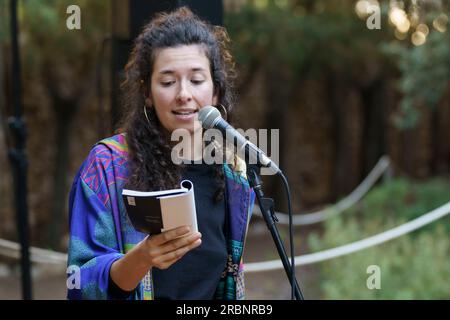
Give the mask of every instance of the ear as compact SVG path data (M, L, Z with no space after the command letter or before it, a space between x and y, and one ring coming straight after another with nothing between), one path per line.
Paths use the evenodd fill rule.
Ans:
M145 104L147 107L151 107L153 104L151 97L146 97L145 100Z
M219 101L218 97L218 93L216 92L213 96L212 103L213 105L217 105Z

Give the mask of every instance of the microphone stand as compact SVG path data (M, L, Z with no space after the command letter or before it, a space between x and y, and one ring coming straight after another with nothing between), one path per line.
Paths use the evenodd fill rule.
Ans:
M22 287L22 296L24 300L32 300L32 283L30 258L29 241L27 195L27 169L28 165L26 153L26 128L22 117L21 100L20 54L19 50L18 37L19 32L17 10L18 0L10 0L11 18L11 37L13 54L12 55L12 98L15 109L15 115L9 119L9 127L13 134L15 146L9 150L9 157L13 168L14 190L17 220L17 225L20 242L21 261Z
M305 300L296 279L294 283L292 277L292 267L290 263L276 225L277 220L274 210L274 199L265 197L262 188L262 182L258 172L258 167L254 165L249 165L247 162L247 175L250 186L252 187L256 195L262 214L276 246L279 255L291 285L294 286L294 294L297 300Z

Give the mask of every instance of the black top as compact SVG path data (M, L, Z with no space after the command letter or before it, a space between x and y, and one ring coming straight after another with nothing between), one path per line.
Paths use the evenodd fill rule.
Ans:
M213 299L221 274L225 268L227 260L227 252L225 236L225 205L224 200L215 203L213 197L218 187L214 173L213 166L204 164L188 164L182 178L193 182L197 215L197 220L199 231L202 235L202 244L188 253L166 270L152 269L155 299Z
M202 235L202 244L188 253L167 269L163 270L153 268L152 273L155 299L187 299L213 299L220 277L226 266L227 258L227 253L225 233L225 203L223 199L216 203L213 198L218 187L214 173L213 166L204 164L187 164L182 178L193 182L197 215L198 230ZM127 298L131 292L122 291L110 280L110 292L118 298Z

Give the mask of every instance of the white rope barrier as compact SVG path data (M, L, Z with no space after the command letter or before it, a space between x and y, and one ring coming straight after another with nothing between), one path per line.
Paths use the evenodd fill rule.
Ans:
M449 214L450 212L450 201L442 206L413 220L394 228L371 237L338 247L310 254L303 255L295 257L295 266L306 265L316 263L346 255L369 248L399 237L422 227ZM30 247L30 258L32 262L38 263L62 265L66 265L67 261L67 254L52 251L34 247ZM274 270L283 268L282 264L280 260L270 260L270 261L250 263L246 263L245 268L247 272L258 272ZM11 241L0 239L0 255L4 255L10 257L18 259L20 254L20 244Z
M62 264L66 265L67 261L67 254L57 252L49 250L39 248L35 247L30 247L30 260L35 263L52 264ZM13 242L8 240L0 239L0 255L7 256L13 258L20 259L20 244Z
M332 216L339 214L356 204L372 187L387 169L390 165L390 161L388 156L382 156L375 166L365 179L347 196L335 204L322 210L310 213L293 215L293 226L304 225L308 225L321 222ZM275 212L280 224L289 225L289 218L288 214L280 212ZM262 218L262 215L259 206L255 204L253 212L255 216Z
M359 251L370 247L375 246L406 234L422 227L449 214L450 212L450 201L444 205L409 222L371 237L335 248L322 251L315 253L303 255L295 257L295 265L297 266L311 264L335 258ZM280 260L271 260L271 261L252 263L246 263L245 268L246 272L259 272L280 269L284 268Z

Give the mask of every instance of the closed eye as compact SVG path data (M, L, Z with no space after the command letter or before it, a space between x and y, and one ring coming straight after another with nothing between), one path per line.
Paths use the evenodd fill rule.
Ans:
M175 81L167 81L165 82L161 82L161 84L163 87L167 87L175 83Z
M198 85L202 84L205 80L193 80L195 79L191 80L192 83L196 85Z

